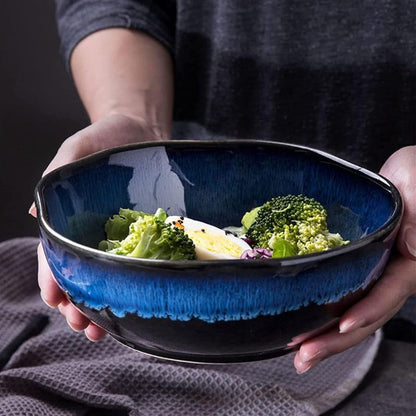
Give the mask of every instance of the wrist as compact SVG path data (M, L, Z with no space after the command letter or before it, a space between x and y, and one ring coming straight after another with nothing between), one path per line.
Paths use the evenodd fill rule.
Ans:
M71 59L71 68L74 80L81 98L92 123L102 120L114 115L122 115L135 118L148 125L157 127L163 137L170 135L173 103L173 65L171 55L164 46L151 37L141 32L117 28L112 28L95 32L80 42L74 50Z
M106 119L125 119L135 124L145 131L151 132L155 140L168 140L171 136L171 120L165 120L157 114L157 110L144 112L138 111L129 107L115 106L116 107L110 108L106 111L91 117L91 122L94 123Z

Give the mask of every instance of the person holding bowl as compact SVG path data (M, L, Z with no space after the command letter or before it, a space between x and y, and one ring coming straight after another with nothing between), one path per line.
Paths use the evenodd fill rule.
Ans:
M359 343L384 325L416 291L416 151L414 132L410 127L414 121L414 97L410 87L416 68L415 57L412 53L411 13L390 0L381 5L365 2L357 6L343 4L291 6L267 1L248 5L231 1L175 2L109 1L103 2L57 0L57 13L64 57L91 121L90 125L64 141L45 172L101 150L134 142L175 138L208 139L218 137L276 139L319 148L372 169L377 169L399 189L404 203L403 219L397 239L397 250L382 276L369 294L342 315L337 327L304 342L294 358L294 366L299 373L304 373L322 361ZM53 279L41 247L39 247L39 284L43 300L52 307L57 307L75 331L83 330L90 340L99 340L106 332L90 321L68 301Z

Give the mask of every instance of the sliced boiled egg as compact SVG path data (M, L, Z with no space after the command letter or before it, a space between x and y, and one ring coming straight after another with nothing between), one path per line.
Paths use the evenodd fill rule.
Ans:
M203 222L184 217L174 216L169 216L165 222L174 226L184 229L184 231L193 242L195 246L197 260L222 259L234 259L239 258L244 251L251 248L245 241L216 227Z

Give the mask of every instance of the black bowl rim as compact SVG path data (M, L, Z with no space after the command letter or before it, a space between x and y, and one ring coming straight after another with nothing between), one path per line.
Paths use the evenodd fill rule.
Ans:
M338 256L353 252L376 241L382 241L397 229L402 217L403 207L401 195L395 186L386 178L367 169L328 153L311 147L276 141L244 139L222 139L220 140L182 140L146 141L110 148L82 158L53 170L40 179L35 188L35 202L39 227L54 241L65 246L73 251L81 253L90 258L95 258L105 261L116 261L133 267L167 269L215 269L223 267L244 268L274 268L276 272L298 266L314 265L316 263ZM314 157L325 161L374 182L390 194L394 203L394 209L392 215L380 228L365 236L344 246L321 252L299 256L271 259L260 259L249 261L242 259L201 260L162 260L134 258L108 253L73 241L55 231L45 218L46 204L42 196L42 191L52 179L64 172L78 168L110 155L126 151L159 146L175 148L206 148L225 147L231 149L243 146L272 147L298 152L309 153Z

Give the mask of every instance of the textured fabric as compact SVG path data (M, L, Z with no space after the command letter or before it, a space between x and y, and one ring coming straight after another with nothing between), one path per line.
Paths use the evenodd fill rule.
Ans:
M61 51L68 69L71 54L74 47L83 39L90 34L106 28L121 27L145 31L172 50L174 42L174 23L175 15L174 0L145 0L141 1L123 0L56 0L56 13L59 34L61 38ZM160 2L164 7L158 6Z
M293 367L293 354L275 359L253 363L229 365L191 365L156 359L124 347L109 337L95 343L88 341L82 333L76 335L57 311L48 309L41 301L36 282L36 238L9 240L0 244L0 350L20 332L34 314L41 312L49 315L50 322L43 332L23 343L0 373L0 414L9 416L34 415L38 416L83 415L97 408L97 415L106 408L111 415L152 415L187 416L222 415L226 416L299 415L316 415L335 406L355 389L370 367L379 345L380 335L374 336L353 348L328 360L304 375L297 375Z
M416 78L416 2L412 0L360 0L344 1L263 0L259 1L231 0L186 0L166 1L128 0L58 0L58 22L66 62L77 42L89 33L106 27L117 26L143 30L159 40L171 50L175 60L175 120L173 137L179 139L209 139L223 137L270 139L308 145L325 150L376 171L394 150L405 145L415 144Z
M387 339L383 328L384 337L373 365L361 384L347 399L333 409L325 413L326 416L408 416L416 414L416 345L413 343ZM414 311L412 317L416 320L416 315Z

